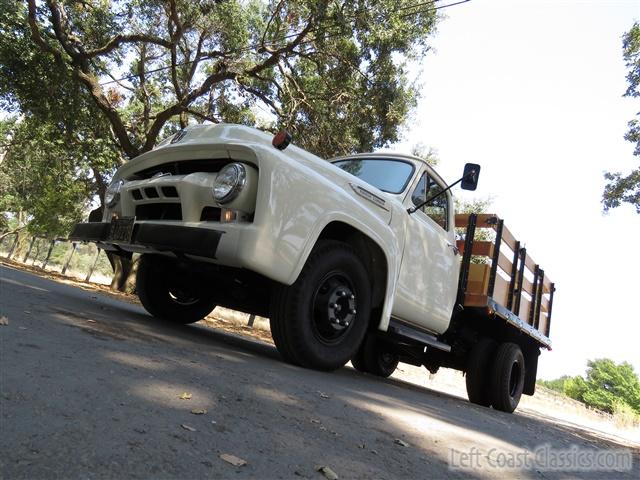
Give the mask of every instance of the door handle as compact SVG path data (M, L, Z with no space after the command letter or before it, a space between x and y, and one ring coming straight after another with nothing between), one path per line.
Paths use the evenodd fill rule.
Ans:
M452 244L447 242L447 246L452 249L454 253L456 256L460 254L460 250L458 248L455 244Z

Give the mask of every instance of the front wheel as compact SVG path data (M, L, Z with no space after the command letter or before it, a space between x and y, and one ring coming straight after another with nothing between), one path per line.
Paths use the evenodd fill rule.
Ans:
M212 311L216 305L207 289L207 283L205 279L191 273L186 269L181 269L175 260L155 255L142 255L140 259L136 279L136 290L142 304L147 311L155 317L181 324L189 324L199 321Z
M286 361L309 368L324 370L334 370L344 365L357 351L368 328L370 312L370 285L366 269L350 245L335 241L320 241L313 250L297 280L291 286L277 285L273 291L270 320L272 335L277 348Z

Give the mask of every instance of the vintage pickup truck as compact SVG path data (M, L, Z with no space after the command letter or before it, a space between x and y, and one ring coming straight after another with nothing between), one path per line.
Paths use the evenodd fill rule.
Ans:
M417 157L385 153L357 154L327 161L293 145L285 131L275 137L245 126L222 124L192 126L165 140L154 149L130 161L117 171L104 198L105 209L102 221L76 224L71 239L96 242L100 248L128 257L137 252L140 256L136 287L142 305L155 317L181 323L195 323L219 305L268 317L274 342L284 361L312 369L333 370L351 361L356 370L388 377L400 362L426 366L433 373L441 366L465 371L469 401L512 413L523 394L534 394L538 358L541 348L550 348L549 332L554 286L496 215L455 215L451 189L431 167ZM475 189L480 167L469 163L461 180L464 188ZM477 229L490 229L485 241L475 240ZM466 227L462 236L455 231Z

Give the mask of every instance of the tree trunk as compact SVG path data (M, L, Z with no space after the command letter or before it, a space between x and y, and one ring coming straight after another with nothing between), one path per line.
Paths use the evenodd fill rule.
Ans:
M110 288L122 292L131 293L135 293L135 278L137 271L137 260L132 261L131 257L117 255L111 252L105 252L114 272ZM100 206L89 213L89 222L98 222L102 221L104 207Z
M133 260L129 258L114 254L109 252L107 255L114 271L112 282L110 286L113 290L129 293L135 293L135 280L137 272L138 259Z

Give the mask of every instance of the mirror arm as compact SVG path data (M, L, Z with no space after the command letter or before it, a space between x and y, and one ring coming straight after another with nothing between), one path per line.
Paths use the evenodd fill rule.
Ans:
M476 174L475 170L473 170L466 175L462 177L457 181L450 185L445 189L434 195L418 205L407 209L407 214L412 214L422 207L448 191L453 187L468 177Z

